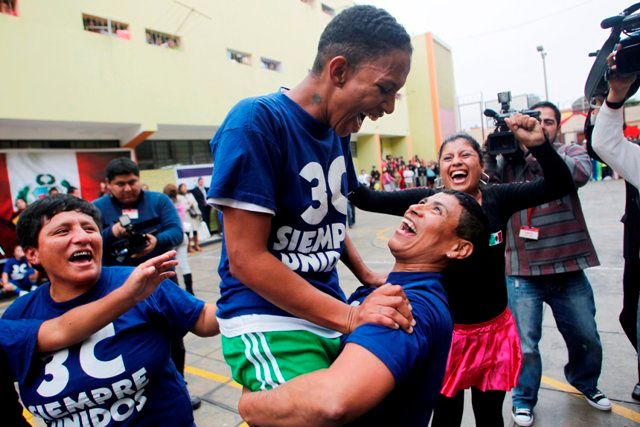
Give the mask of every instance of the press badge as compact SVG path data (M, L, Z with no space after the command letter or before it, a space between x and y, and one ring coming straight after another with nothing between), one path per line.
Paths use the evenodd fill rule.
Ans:
M122 211L122 215L126 215L131 219L138 219L139 217L138 213L138 209L123 209Z
M520 229L519 233L519 237L524 238L522 239L537 240L539 239L539 235L540 229L536 227L528 226L522 226Z

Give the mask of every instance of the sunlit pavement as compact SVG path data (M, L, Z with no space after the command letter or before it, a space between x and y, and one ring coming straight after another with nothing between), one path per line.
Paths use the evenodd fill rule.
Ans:
M622 181L607 181L589 184L579 191L586 219L602 265L587 271L593 287L596 299L598 328L604 348L604 361L599 387L614 403L613 413L604 413L590 407L581 395L572 392L564 377L563 368L567 359L566 348L549 310L545 311L542 340L540 346L543 359L543 381L538 403L534 411L536 426L634 426L640 424L640 405L631 399L630 393L637 380L637 363L636 354L620 327L617 318L622 304L622 226L619 221L624 209L624 185ZM203 399L202 407L195 412L197 426L235 426L243 424L236 409L241 390L230 378L230 372L223 359L219 337L205 339L189 334L185 339L187 354L186 378L190 392ZM373 270L387 271L393 266L385 243L399 223L399 218L357 211L356 224L349 232L362 256ZM194 277L196 296L214 304L219 295L217 269L220 252L220 242L206 246L202 252L189 257ZM355 288L357 283L348 270L340 264L339 271L342 285L347 294ZM467 396L463 426L475 426L468 395ZM510 399L508 395L503 408L505 425L513 425L510 416Z

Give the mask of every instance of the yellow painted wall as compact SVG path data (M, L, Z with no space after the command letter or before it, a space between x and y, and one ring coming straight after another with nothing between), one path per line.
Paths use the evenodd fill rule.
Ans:
M453 65L453 61L450 49L437 39L434 39L434 54L437 80L438 96L440 111L441 138L443 139L457 132L458 127L457 120L457 111Z
M74 122L142 124L142 130L156 130L159 125L189 125L208 126L220 124L230 108L241 98L273 92L280 86L294 86L305 76L312 64L320 33L331 18L321 11L321 1L314 1L311 6L299 0L238 0L230 1L190 0L189 5L212 19L193 13L178 32L189 11L172 0L67 0L60 2L41 0L20 1L20 16L0 15L0 64L4 81L12 84L3 85L0 119L40 120ZM406 135L409 130L406 101L400 100L395 113L374 123L367 121L361 133L379 133L389 135ZM129 24L130 40L84 31L82 19L84 13ZM181 37L181 48L174 50L146 44L145 28ZM227 58L227 48L252 54L253 66L239 64ZM260 56L283 62L281 73L263 69ZM354 2L344 0L322 0L338 12Z
M369 173L373 164L380 168L380 147L378 138L374 135L360 135L356 143L358 156L354 160L354 166L356 171L359 175L360 170L363 169Z
M408 100L410 131L412 141L413 153L426 160L435 159L440 142L449 134L455 132L457 128L456 115L456 99L452 56L449 48L432 35L427 33L412 37L414 52L412 62L412 70L407 81L406 91ZM430 60L434 66L430 70Z
M140 171L140 179L142 183L149 185L149 190L155 191L162 192L165 185L170 183L175 184L176 182L175 172L174 169L151 169L149 170L144 170Z
M428 62L428 56L426 34L411 37L414 49L412 60L411 71L408 77L406 85L407 100L409 111L408 115L413 144L413 153L423 158L429 159L434 157L435 147L433 116L433 110L431 100L430 77Z

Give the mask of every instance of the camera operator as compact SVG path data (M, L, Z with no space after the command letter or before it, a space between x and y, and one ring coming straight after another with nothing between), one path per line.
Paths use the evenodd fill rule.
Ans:
M541 333L543 306L544 301L551 307L555 320L568 348L569 361L565 367L566 379L583 394L590 405L598 409L607 411L611 409L611 403L597 387L602 363L602 348L595 320L595 304L591 286L583 271L587 267L600 265L585 222L577 192L558 200L517 213L510 219L505 252L509 306L516 320L523 350L523 363L517 386L513 391L513 418L517 425L528 426L533 423L533 409L536 403L541 377L541 359L538 348ZM588 183L591 170L591 162L586 150L576 144L563 144L558 141L560 130L560 110L551 102L541 102L531 108L540 112L542 126L546 135L572 172L576 188ZM521 149L512 154L489 159L487 171L495 181L506 182L532 181L541 175L541 167L526 149Z
M624 177L626 189L625 215L622 219L624 226L623 256L625 261L623 277L623 307L619 317L622 327L630 341L640 354L638 330L638 309L640 293L640 234L637 230L640 223L640 195L638 191L640 187L640 146L626 139L623 133L623 103L639 88L636 74L622 75L615 72L615 53L608 56L608 62L613 72L609 75L606 101L599 110L594 110L593 115L597 116L591 137L588 142L599 157L593 156L598 160L605 162ZM633 399L640 400L640 356L638 362L638 371L639 379L631 394Z
M142 190L138 167L131 159L123 157L114 159L108 164L105 171L108 193L92 203L100 210L102 216L103 262L105 266L123 265L136 266L151 258L173 249L183 241L182 225L176 209L170 199L163 193ZM185 354L184 344L181 337L171 341L171 357L179 372L183 375ZM127 241L132 235L132 230L139 238L142 233L146 239L146 244L139 248L132 247ZM199 398L191 396L192 407L196 409L201 403ZM126 228L120 217L126 214L132 225ZM129 251L125 252L118 250L124 244Z
M102 230L104 254L103 261L105 265L129 265L136 266L148 259L172 249L182 242L182 225L175 208L167 196L161 193L141 190L138 166L131 159L122 157L112 160L108 165L105 172L107 187L110 193L92 202L102 212L103 232ZM145 234L147 241L145 246L138 251L130 254L119 261L114 253L114 248L132 235L121 223L119 219L123 214L128 216L136 232Z

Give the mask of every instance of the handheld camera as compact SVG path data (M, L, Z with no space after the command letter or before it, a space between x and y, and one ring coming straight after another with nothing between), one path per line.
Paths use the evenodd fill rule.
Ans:
M115 244L112 252L118 262L123 262L132 255L141 252L146 247L148 240L147 235L136 230L136 229L129 216L125 214L120 216L118 220L119 224L126 230L126 237Z
M622 74L635 74L640 75L640 12L640 2L632 5L618 15L604 19L601 23L601 29L611 29L610 35L601 48L589 56L596 56L596 59L589 73L585 86L585 98L590 101L597 96L604 96L608 90L607 79L611 72L606 59L619 45L621 49L615 54L617 68L616 72ZM629 99L640 87L640 78L636 80L625 97ZM627 37L621 38L622 33Z
M494 120L495 128L494 132L489 135L487 145L489 154L493 155L502 154L510 154L515 153L518 149L518 143L514 135L509 129L505 121L505 119L510 117L517 113L524 114L539 119L540 115L540 111L530 110L526 110L516 111L510 108L511 96L511 91L498 93L498 100L501 105L501 111L499 113L491 109L485 109L483 113L486 117L490 117Z

